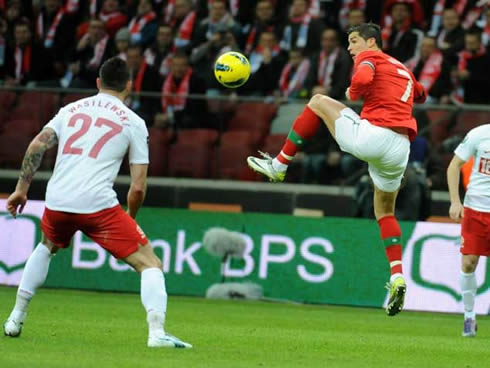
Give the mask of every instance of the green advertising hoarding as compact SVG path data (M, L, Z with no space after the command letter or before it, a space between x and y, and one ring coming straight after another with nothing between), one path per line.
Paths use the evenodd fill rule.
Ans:
M302 302L382 307L386 302L387 290L383 287L389 278L389 269L376 222L372 220L340 218L306 218L284 215L247 213L243 214L217 213L155 208L143 208L138 216L138 222L152 243L156 253L163 261L168 294L204 296L208 287L221 281L220 260L208 254L201 243L205 231L212 227L222 227L242 233L247 245L244 258L231 260L225 267L226 281L249 281L262 285L266 297ZM402 223L404 250L403 259L408 288L406 305L408 309L456 312L462 307L458 284L459 272L459 224ZM138 292L140 285L139 275L123 263L118 261L81 233L77 233L70 248L57 254L51 263L45 286L51 287ZM0 256L0 284L18 285L25 261L39 239L39 220L42 214L43 202L30 201L25 214L14 220L5 213L0 213L0 222L2 249ZM478 313L487 313L490 302L487 262L482 261L477 272L479 291L477 303Z

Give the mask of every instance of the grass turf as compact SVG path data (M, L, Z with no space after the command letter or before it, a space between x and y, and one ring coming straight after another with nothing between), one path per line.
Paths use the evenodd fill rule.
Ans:
M195 349L150 349L146 347L146 331L145 314L138 295L41 289L31 304L29 315L20 338L0 337L0 367L10 368L25 367L87 367L94 368L117 367L303 367L360 367L365 368L402 367L455 367L470 368L490 366L488 355L490 340L490 318L481 316L478 321L480 330L476 339L461 338L462 317L458 315L405 312L395 317L387 317L383 310L345 307L280 304L263 302L215 301L198 298L170 297L166 325L169 332L193 344ZM15 299L15 288L0 287L0 307L2 320L7 317Z

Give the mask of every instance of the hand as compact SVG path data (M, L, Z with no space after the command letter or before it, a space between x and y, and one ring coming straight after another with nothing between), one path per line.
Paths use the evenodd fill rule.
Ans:
M90 42L90 37L88 33L82 37L78 43L77 48L78 51L80 51L84 49L88 46L89 46Z
M464 216L464 208L462 204L460 203L452 203L450 207L449 214L451 219L459 223Z
M347 89L345 93L345 97L346 95L347 100L351 101L350 91L350 87L348 88Z
M16 219L17 213L22 213L22 212L27 201L27 196L25 193L18 191L13 192L8 198L7 203L7 209L10 214Z
M461 70L459 71L458 72L458 77L463 80L467 79L469 77L470 73L469 74L468 70Z
M79 73L80 69L80 64L79 62L75 62L75 63L70 64L68 68L74 74L72 75L77 75Z

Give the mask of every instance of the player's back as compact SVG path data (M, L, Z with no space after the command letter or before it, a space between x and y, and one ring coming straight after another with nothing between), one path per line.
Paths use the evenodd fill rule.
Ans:
M147 130L144 121L123 104L117 97L102 92L97 95L80 100L63 107L58 113L46 126L53 129L56 133L58 138L58 148L55 168L48 185L46 196L46 206L53 210L77 213L92 213L118 205L117 197L112 187L125 154L129 148L133 163L148 164Z
M380 51L364 51L356 61L357 66L360 62L370 64L375 70L374 78L371 85L364 95L364 102L361 117L369 120L372 124L376 125L392 127L410 127L413 131L411 135L416 133L416 122L412 115L414 95L413 85L416 81L411 73L402 63L390 56Z

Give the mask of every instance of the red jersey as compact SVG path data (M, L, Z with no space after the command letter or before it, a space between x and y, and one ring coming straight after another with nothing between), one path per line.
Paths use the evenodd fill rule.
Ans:
M390 56L380 51L369 51L362 51L355 59L354 71L349 92L352 100L356 100L362 96L364 100L361 117L374 125L395 128L407 128L410 140L414 139L417 134L417 124L412 114L412 110L414 99L418 102L425 102L425 94L423 86L418 82L413 75L402 63Z

